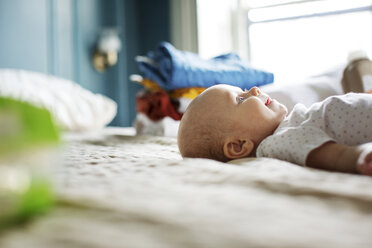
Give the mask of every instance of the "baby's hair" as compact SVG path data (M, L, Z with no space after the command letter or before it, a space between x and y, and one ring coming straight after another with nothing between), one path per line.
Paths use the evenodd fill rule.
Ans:
M200 118L198 119L194 117L188 116L188 118L182 118L178 134L178 144L180 152L183 157L200 158L207 158L225 162L229 160L224 154L223 149L224 140L225 134L221 121L213 122Z

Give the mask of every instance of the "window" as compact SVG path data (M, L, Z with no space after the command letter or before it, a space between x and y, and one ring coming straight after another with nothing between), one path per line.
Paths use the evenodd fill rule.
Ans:
M295 81L331 68L346 62L347 54L354 50L364 50L372 57L372 2L368 0L315 0L311 1L259 0L237 0L230 4L230 13L225 15L230 16L228 29L223 29L217 21L214 29L219 29L221 38L209 32L200 34L203 30L199 30L199 54L212 54L212 49L222 51L230 49L235 50L243 57L249 59L252 65L259 68L265 69L274 73L276 83L285 83ZM204 18L209 18L208 22L213 23L212 18L200 13L204 9L198 9L198 22L201 26ZM225 37L230 37L230 43L219 44L224 47L215 48L218 44L212 41L224 39L229 40ZM206 44L215 44L207 47L200 45L204 42ZM209 0L198 0L198 8L200 3Z

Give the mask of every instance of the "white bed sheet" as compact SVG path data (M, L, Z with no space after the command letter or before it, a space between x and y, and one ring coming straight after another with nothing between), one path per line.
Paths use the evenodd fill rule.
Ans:
M107 128L100 132L83 134L70 134L63 137L68 141L65 145L61 164L56 171L57 193L59 201L55 208L46 215L36 219L24 226L9 230L0 237L0 247L12 248L17 247L147 247L155 248L196 247L336 247L372 247L372 178L361 176L327 172L301 167L274 159L242 159L226 164L204 159L181 159L174 138L143 136L133 136L133 129Z

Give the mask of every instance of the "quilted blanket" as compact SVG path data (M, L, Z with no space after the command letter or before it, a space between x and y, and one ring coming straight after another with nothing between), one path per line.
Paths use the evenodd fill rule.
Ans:
M0 236L0 247L132 247L170 248L181 247L325 247L359 247L372 247L372 178L363 176L321 171L303 167L273 159L241 159L227 164L205 159L182 159L179 155L175 139L151 136L134 136L125 129L108 128L96 133L65 135L66 141L59 164L55 169L56 189L59 202L49 213L26 224L7 231Z

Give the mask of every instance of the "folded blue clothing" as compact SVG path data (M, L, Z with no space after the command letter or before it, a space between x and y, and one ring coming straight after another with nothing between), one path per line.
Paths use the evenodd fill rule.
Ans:
M146 57L140 57L137 61L139 68L143 73L144 77L154 81L161 87L166 90L171 90L180 88L201 87L209 87L218 84L227 84L237 86L243 89L248 89L254 86L259 86L272 83L274 78L272 73L252 68L248 63L242 60L237 54L231 53L218 56L211 59L203 59L196 54L189 52L178 50L167 42L161 42L154 52L149 52Z

